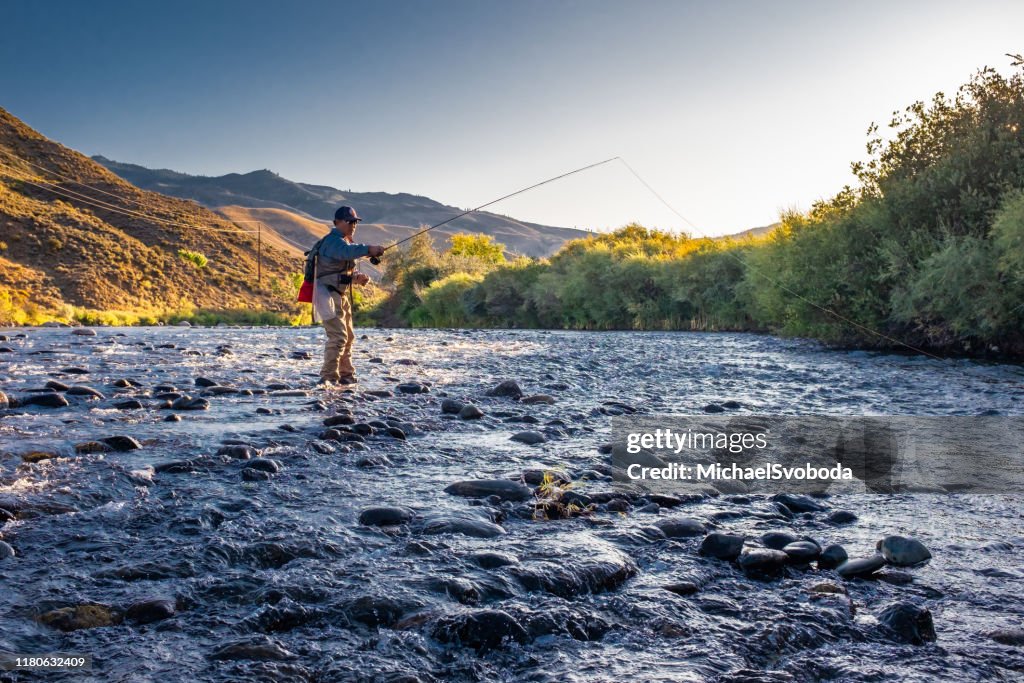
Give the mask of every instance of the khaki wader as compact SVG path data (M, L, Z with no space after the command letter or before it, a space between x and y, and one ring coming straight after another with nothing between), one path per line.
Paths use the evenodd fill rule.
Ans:
M352 363L352 351L354 339L353 320L351 302L347 292L343 290L341 292L333 291L329 292L332 302L332 307L339 315L322 321L327 337L324 354L324 361L320 374L321 380L336 382L341 379L355 380L355 369Z

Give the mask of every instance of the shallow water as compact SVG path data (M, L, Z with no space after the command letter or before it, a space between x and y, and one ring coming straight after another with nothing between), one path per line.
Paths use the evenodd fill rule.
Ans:
M814 342L735 334L367 330L356 346L360 393L209 396L209 411L160 410L152 389L165 383L197 397L197 376L239 388L262 389L277 382L308 390L315 379L322 332L316 329L148 329L100 330L97 337L74 336L66 329L12 331L0 357L0 390L20 398L52 379L96 388L105 399L68 395L68 408L23 407L0 419L0 506L19 511L1 530L18 557L1 561L0 651L29 654L69 652L93 656L91 672L16 675L18 680L309 680L750 681L1011 680L1024 676L1024 654L985 635L994 628L1018 626L1024 617L1024 527L1019 496L845 495L821 500L831 510L853 510L860 519L842 527L824 523L828 511L784 518L766 496L708 498L658 512L599 512L591 518L538 522L522 514L523 504L483 504L442 491L453 480L516 476L526 468L561 468L577 474L608 462L596 449L607 441L612 400L652 414L699 412L708 402L739 401L742 412L784 414L931 415L1024 414L1024 372L1017 366L825 349ZM787 530L844 546L853 558L872 555L876 540L893 533L920 538L934 555L906 584L838 579L834 572L790 569L781 581L749 581L733 565L697 556L700 537L667 539L650 530L656 520L674 516L692 517L754 540L767 530ZM579 572L588 563L636 566L636 575L597 588L557 595L517 578L516 566L484 570L468 557L484 549L513 554L529 570ZM122 609L141 598L173 599L176 615L142 626L130 622L64 633L34 620L47 610L93 602ZM371 505L407 505L420 521L438 515L483 515L508 531L493 538L427 533L420 523L395 529L360 526L359 512ZM529 637L478 650L442 636L445 619L484 609L501 609L530 627ZM361 422L391 416L406 425L408 440L371 436L361 451L319 441L323 418L347 406ZM932 611L938 640L922 647L898 643L875 620L882 608L896 601L918 602ZM224 440L247 442L283 467L264 481L243 480L244 461L208 456L186 472L152 472L153 466L215 454ZM516 379L527 393L551 393L554 405L525 405L483 394L503 379ZM77 455L73 445L115 435L131 435L143 444L138 451ZM391 598L397 611L384 627L370 627L353 606L365 596ZM220 647L269 637L280 648L253 658L213 658ZM487 414L479 422L441 418L442 394L473 402ZM376 398L361 392L394 388L401 381L430 382L431 393ZM846 585L850 599L810 599L808 588L825 580ZM508 439L523 428L543 431L549 441L532 447ZM662 586L690 580L700 591L684 598ZM62 455L27 465L20 455L40 449ZM136 396L144 410L117 410L113 404ZM615 490L599 479L580 488L588 493ZM536 424L505 421L520 415L534 416ZM115 388L117 379L135 380L139 387ZM293 351L309 351L313 360L292 359ZM162 421L175 411L182 422ZM74 366L89 374L61 373Z

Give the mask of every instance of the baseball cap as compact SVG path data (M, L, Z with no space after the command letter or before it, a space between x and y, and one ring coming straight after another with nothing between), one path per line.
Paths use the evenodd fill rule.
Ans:
M357 222L362 220L353 208L346 206L342 206L337 209L334 216L334 220L346 222Z

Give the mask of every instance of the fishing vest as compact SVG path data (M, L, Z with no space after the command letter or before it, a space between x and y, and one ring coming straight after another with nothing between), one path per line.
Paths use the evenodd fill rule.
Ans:
M322 258L319 253L321 247L324 241L332 237L333 233L329 234L317 241L306 254L306 261L304 275L304 280L311 282L315 280L331 288L338 288L346 286L352 282L352 273L356 266L355 260L339 260ZM339 234L338 239L342 239Z

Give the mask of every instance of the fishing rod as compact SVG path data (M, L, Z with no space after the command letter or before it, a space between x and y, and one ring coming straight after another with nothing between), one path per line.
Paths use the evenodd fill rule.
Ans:
M609 163L621 159L617 156L576 169L559 175L516 191L471 209L465 211L434 225L421 230L384 248L384 252L398 246L420 235L452 222L460 218L510 198L559 180ZM380 257L370 257L370 262L375 265L380 265Z

